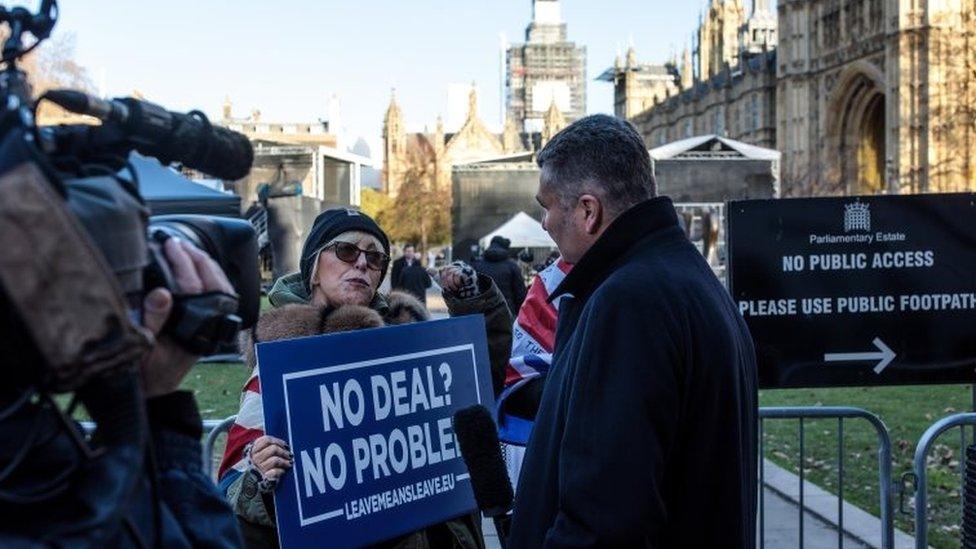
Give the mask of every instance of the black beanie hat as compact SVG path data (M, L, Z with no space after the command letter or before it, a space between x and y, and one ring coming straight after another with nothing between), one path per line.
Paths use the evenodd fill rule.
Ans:
M390 254L390 244L387 236L371 217L355 209L337 208L322 212L316 217L311 230L303 245L300 262L300 270L304 286L307 291L311 291L310 283L315 257L320 248L337 236L348 231L360 231L375 236L381 243L384 253ZM386 276L386 267L381 273L381 280Z
M496 246L501 248L505 250L509 249L511 242L510 240L500 235L497 235L492 238L490 242L490 246Z

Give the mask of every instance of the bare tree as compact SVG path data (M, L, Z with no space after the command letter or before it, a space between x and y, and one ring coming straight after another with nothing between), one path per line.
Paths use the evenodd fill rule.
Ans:
M407 158L404 178L393 206L382 211L379 216L379 221L394 241L417 242L419 250L423 255L431 245L446 243L450 237L450 195L437 186L437 172L439 168L434 157L421 151L411 151Z
M976 189L976 4L968 0L962 3L958 24L953 20L950 31L945 29L948 53L939 60L944 77L936 89L945 96L943 101L929 105L934 123L932 129L941 145L935 161L926 168L930 191L971 191Z
M36 51L30 55L27 61L33 65L29 71L36 93L42 93L48 89L55 88L71 88L90 92L95 89L86 69L75 61L76 40L73 34L68 33L55 36L40 45Z
M960 106L971 128L976 129L976 3L970 2L963 2L961 18L961 30L959 36L964 64L963 82L964 94L960 99Z
M976 3L967 0L963 5L961 32L962 56L964 60L963 85L963 92L958 101L960 105L963 120L968 121L963 144L966 163L964 167L964 177L968 179L968 190L972 191L976 186Z
M37 47L38 48L17 62L27 74L35 95L39 96L49 89L60 88L70 88L90 92L95 89L87 70L75 61L75 36L70 33L57 33ZM40 105L38 115L41 120L63 117L66 113L59 107L47 102ZM0 44L9 36L9 28L1 28L0 33Z
M830 196L846 194L846 188L840 176L827 170L815 155L808 154L802 163L793 158L789 164L782 166L781 171L782 176L780 184L782 198L794 198L820 196Z

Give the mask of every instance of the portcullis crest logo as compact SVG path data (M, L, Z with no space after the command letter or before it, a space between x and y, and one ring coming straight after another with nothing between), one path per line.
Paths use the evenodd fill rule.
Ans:
M844 220L844 232L859 231L871 232L871 217L869 205L861 202L858 200L853 203L845 205Z

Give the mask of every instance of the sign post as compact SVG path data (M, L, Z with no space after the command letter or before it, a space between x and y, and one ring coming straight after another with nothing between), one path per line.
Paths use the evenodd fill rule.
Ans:
M453 432L452 417L456 410L475 404L493 405L484 321L481 315L257 344L266 432L288 442L294 455L294 467L283 477L274 495L279 535L282 547L361 546L383 541L474 511L476 506L469 478Z
M976 382L976 194L953 194L731 201L728 213L729 290L750 328L756 346L761 387L767 388L952 383Z

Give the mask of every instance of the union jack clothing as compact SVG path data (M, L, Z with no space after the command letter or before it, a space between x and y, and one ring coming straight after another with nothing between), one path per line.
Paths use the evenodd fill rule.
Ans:
M531 380L545 376L552 361L558 305L558 300L552 303L548 302L549 297L569 272L571 265L560 258L536 276L519 311L513 329L511 361L507 364L504 388L498 399L497 418L500 439L505 443L524 446L527 442L532 425L531 421L506 413L505 409L506 399Z
M232 426L229 431L225 452L218 471L219 487L223 490L249 469L250 462L247 449L258 437L264 436L264 420L258 367L255 367L242 392L240 409Z

